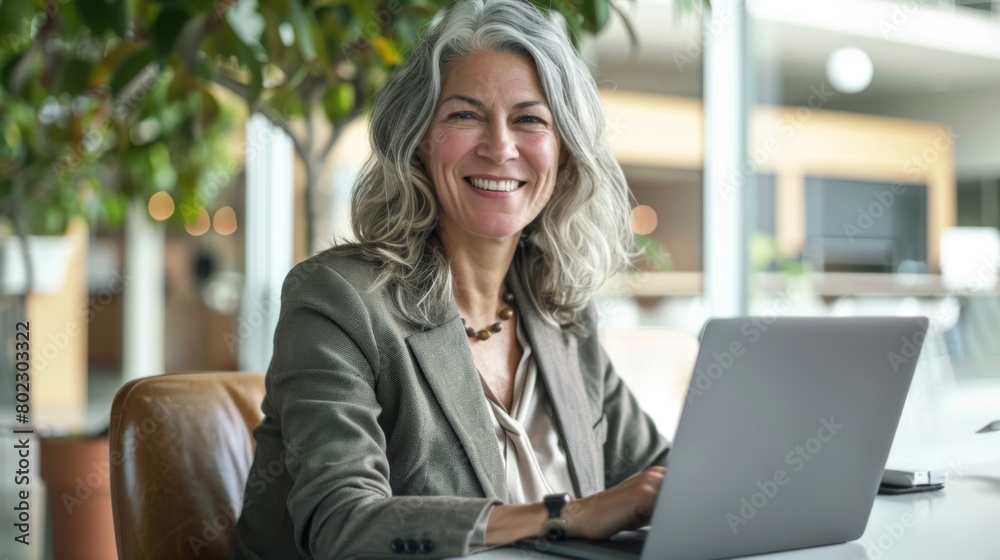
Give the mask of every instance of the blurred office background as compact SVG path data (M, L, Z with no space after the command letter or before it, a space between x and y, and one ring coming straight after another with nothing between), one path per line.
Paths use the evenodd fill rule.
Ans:
M632 223L642 252L633 271L612 279L598 297L606 343L622 373L667 432L673 430L690 367L691 341L708 317L716 315L928 315L932 322L911 396L915 400L969 386L955 408L1000 416L1000 290L997 286L1000 237L1000 2L994 0L757 0L744 3L715 0L715 13L665 0L619 2L634 30L636 42L616 14L596 37L586 36L580 45L607 104L609 141L637 200ZM98 434L105 429L114 392L129 378L163 373L232 370L262 371L267 367L281 281L293 264L348 236L347 207L352 183L368 152L364 117L340 123L326 159L305 163L283 130L262 117L248 115L245 102L217 87L212 99L229 123L216 133L234 166L215 171L193 198L178 186L191 176L149 177L140 203L120 207L120 227L72 222L51 248L39 237L31 292L24 294L19 244L12 226L4 224L4 344L14 344L9 326L20 317L31 321L33 333L32 413L36 427L49 434ZM253 27L256 2L240 0L224 15L234 27ZM917 413L908 413L900 432L916 442L930 429ZM666 407L655 398L668 389L681 397ZM290 131L310 128L306 120L291 118ZM15 402L5 380L4 405ZM193 212L178 221L182 207Z

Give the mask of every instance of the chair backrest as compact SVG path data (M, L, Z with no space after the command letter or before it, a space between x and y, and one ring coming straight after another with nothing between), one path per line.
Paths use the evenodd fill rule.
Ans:
M262 420L261 405L265 390L263 374L227 372L165 375L134 380L124 385L115 396L111 412L110 449L112 503L117 549L120 560L171 560L180 558L227 559L233 546L235 524L241 512L245 485L253 458L254 442L251 431Z

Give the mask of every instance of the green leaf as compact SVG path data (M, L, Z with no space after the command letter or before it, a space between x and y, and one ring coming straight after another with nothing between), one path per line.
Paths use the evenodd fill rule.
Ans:
M328 118L331 122L335 122L347 115L354 109L356 103L355 88L353 84L349 82L341 82L327 89L323 97L322 102L324 110Z
M569 33L572 44L575 48L579 49L579 42L583 32L580 20L581 18L580 14L571 11L570 13L562 12L569 28Z
M95 35L102 36L107 32L111 30L110 18L105 13L107 3L102 0L75 0L77 11L84 23Z
M94 84L105 84L109 82L115 70L128 55L138 50L138 47L133 43L122 42L107 53L94 69L91 76L91 82Z
M609 0L585 0L583 3L583 9L582 11L586 25L586 30L595 34L605 27L609 19L610 12L608 4Z
M270 19L266 19L265 26L260 40L263 47L269 54L271 60L285 52L286 48L281 40L278 28L280 22Z
M395 33L399 40L399 44L406 46L412 45L418 38L420 25L418 20L411 14L402 14L395 18L394 23Z
M28 52L13 55L9 60L5 61L0 71L0 87L15 95L20 95L23 84L23 80L18 80L19 83L15 84L15 71L24 56L29 56Z
M30 29L30 23L34 13L33 2L25 1L1 0L0 5L0 39L7 46L30 42L30 37L24 34Z
M310 16L302 6L299 0L291 0L291 22L295 32L295 42L306 61L311 61L317 59L316 42L312 35L312 25L310 25Z
M166 8L181 8L188 4L188 0L152 0L152 3L160 5Z
M186 10L174 8L166 8L158 14L149 31L153 45L160 57L166 57L173 51L174 45L190 15Z
M371 44L377 53L382 64L387 67L392 67L397 65L402 61L402 57L392 42L383 36L379 35L372 39Z
M144 69L156 60L157 56L156 50L153 47L149 46L134 51L128 54L114 69L110 81L110 86L113 97L117 97L126 86Z
M53 81L52 88L53 94L66 93L72 96L75 96L88 89L90 76L94 66L88 62L75 57L70 57L58 71Z
M108 0L113 7L110 13L112 20L112 29L120 38L125 38L129 31L129 24L130 18L128 0Z
M323 67L329 67L329 57L324 38L324 31L319 24L315 17L310 13L307 18L309 23L310 31L308 39L313 42L313 47L316 51L316 55Z
M199 117L203 125L211 125L219 115L220 109L218 102L208 89L203 89L200 96Z
M170 79L166 92L166 101L171 103L184 100L188 98L192 92L199 89L199 84L196 78L182 65L173 66L173 74Z
M114 193L110 193L101 200L103 217L109 225L116 227L123 223L127 205L127 199L123 196Z
M102 35L108 31L112 32L124 39L128 29L129 16L127 0L75 0L78 12L85 25L97 34Z
M303 117L306 113L301 98L297 91L293 90L286 90L283 88L276 92L267 100L268 104L280 113L289 117Z
M68 219L66 209L61 206L47 206L44 210L44 225L43 223L44 232L50 234L60 234L65 230Z
M252 107L259 97L263 87L263 78L262 67L253 50L239 36L231 27L228 21L224 21L220 27L218 36L216 40L216 45L220 53L225 56L235 56L239 64L247 69L250 75L247 85L248 91L248 102Z

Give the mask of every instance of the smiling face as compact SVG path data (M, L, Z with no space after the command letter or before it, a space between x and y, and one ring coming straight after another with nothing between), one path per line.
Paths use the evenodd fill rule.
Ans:
M522 55L489 51L477 51L451 64L443 78L441 97L427 134L418 150L440 206L439 226L443 234L503 239L517 234L539 214L551 197L560 163L560 143L553 118L540 84L533 62Z

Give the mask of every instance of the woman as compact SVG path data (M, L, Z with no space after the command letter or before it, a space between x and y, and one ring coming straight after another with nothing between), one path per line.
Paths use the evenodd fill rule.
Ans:
M425 556L456 556L549 533L598 538L648 523L668 446L613 370L597 339L592 294L608 276L626 265L631 237L628 227L629 197L624 178L604 139L604 114L595 85L561 30L527 3L514 0L467 0L446 9L377 96L370 119L373 153L357 183L351 207L357 243L331 249L298 265L286 280L263 408L265 419L255 431L257 449L237 530L238 558L372 558L410 551ZM547 508L560 492L574 497L565 507Z

